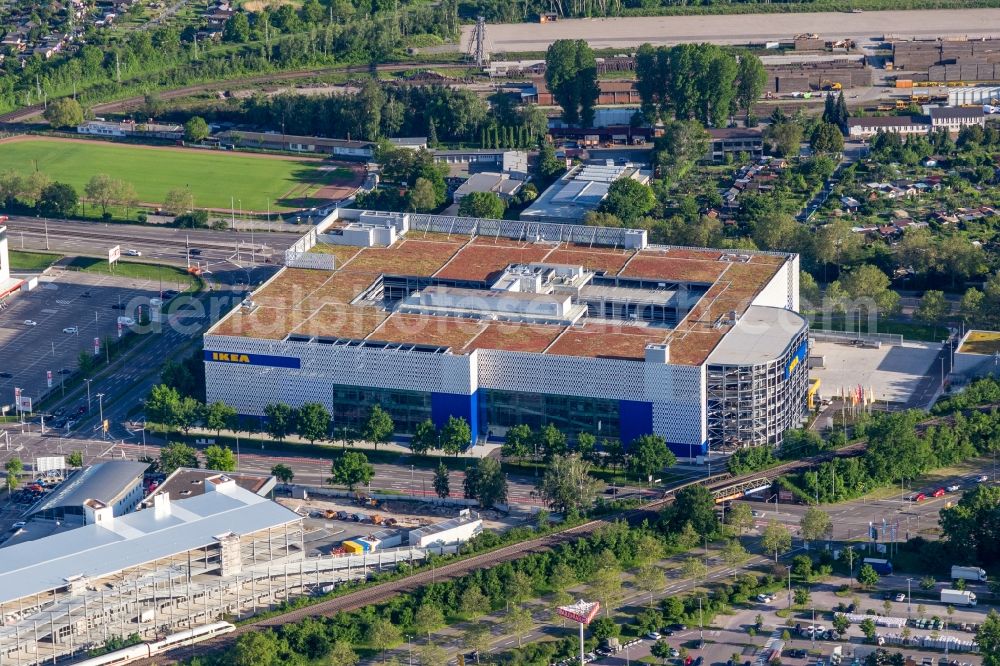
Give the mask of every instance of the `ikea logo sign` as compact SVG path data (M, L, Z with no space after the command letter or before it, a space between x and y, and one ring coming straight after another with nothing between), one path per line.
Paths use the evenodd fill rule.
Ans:
M242 354L218 352L211 352L211 360L225 362L250 364L250 358L248 354Z
M242 353L204 350L204 361L234 364L291 368L301 368L300 359L292 357Z

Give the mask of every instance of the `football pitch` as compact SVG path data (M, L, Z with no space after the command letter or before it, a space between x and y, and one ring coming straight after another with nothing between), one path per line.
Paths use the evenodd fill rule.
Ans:
M327 195L354 180L357 174L318 159L256 155L213 150L117 144L99 141L37 137L18 137L0 143L0 170L12 169L27 174L37 169L54 180L71 184L83 198L85 184L96 174L103 173L132 184L142 204L154 205L161 204L171 189L188 188L193 192L196 207L228 210L231 204L246 211L265 212L269 203L271 211L282 211L313 206L327 199Z

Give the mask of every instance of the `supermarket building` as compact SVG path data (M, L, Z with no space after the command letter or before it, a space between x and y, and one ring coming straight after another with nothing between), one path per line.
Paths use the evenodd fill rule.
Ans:
M684 457L747 446L780 444L784 430L800 425L806 406L808 325L798 311L798 255L650 245L644 230L493 220L338 209L286 251L285 267L204 335L207 400L227 402L245 416L263 416L267 404L320 402L333 414L333 429L361 427L375 403L389 411L403 436L429 417L440 428L453 415L469 422L475 440L502 438L508 428L523 422L535 428L550 422L571 436L584 431L628 443L647 432L662 435L677 455Z

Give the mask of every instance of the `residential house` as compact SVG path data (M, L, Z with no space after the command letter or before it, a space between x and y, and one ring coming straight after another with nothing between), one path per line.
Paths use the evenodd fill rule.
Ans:
M726 155L736 156L742 153L749 155L751 159L756 160L763 156L764 144L761 130L750 128L724 128L720 129L709 129L710 145L707 157L713 162L723 162Z
M458 204L466 196L475 192L487 192L497 194L503 201L508 202L519 193L525 183L524 179L511 178L509 174L486 172L480 172L472 175L456 189L453 195L453 201Z

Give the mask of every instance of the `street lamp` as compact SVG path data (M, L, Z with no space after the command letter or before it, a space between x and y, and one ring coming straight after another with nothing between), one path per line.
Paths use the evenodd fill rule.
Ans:
M100 412L99 417L99 426L102 431L102 438L107 440L107 430L105 427L105 422L103 416L103 401L104 393L99 393L95 396L99 399L99 408Z
M909 618L911 611L911 586L912 578L907 578L908 591L907 596L907 614Z
M92 379L88 378L83 380L87 383L87 411L89 412L91 408L91 396L90 387Z

